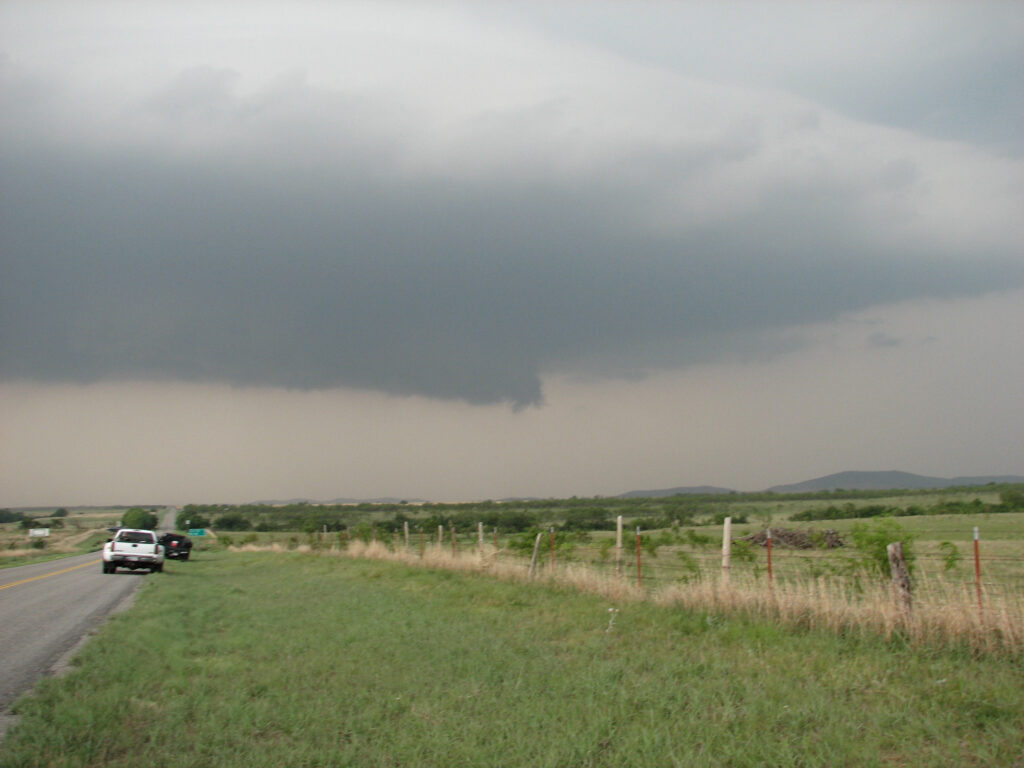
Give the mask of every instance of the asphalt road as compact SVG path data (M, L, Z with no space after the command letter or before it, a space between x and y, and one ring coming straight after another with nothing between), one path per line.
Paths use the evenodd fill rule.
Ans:
M0 570L0 707L0 737L11 722L9 708L17 696L33 687L40 677L52 673L84 636L116 608L128 602L147 574L143 571L120 571L112 575L102 574L100 553L96 552L62 559Z

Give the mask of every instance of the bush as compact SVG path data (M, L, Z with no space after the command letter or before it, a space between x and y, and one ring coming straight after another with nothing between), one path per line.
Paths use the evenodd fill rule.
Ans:
M744 563L754 563L756 558L755 551L751 543L747 541L737 540L733 540L730 547L731 553L731 557L734 561Z
M1011 489L1000 493L1000 500L1003 506L1009 510L1024 509L1024 491Z
M955 544L949 541L943 541L938 545L941 552L944 565L944 570L949 571L956 570L962 558Z
M869 524L856 523L852 528L851 535L855 548L860 552L862 564L869 570L888 577L890 570L887 547L890 543L901 542L908 570L912 573L915 559L912 546L914 537L907 529L892 518L880 518Z
M666 517L646 517L632 520L626 527L627 530L638 527L643 531L659 530L673 527L673 521Z
M714 513L712 520L715 525L722 525L727 517L732 517L732 524L741 524L749 522L746 514L737 514L722 510L719 510Z
M187 507L178 512L175 522L176 529L183 530L205 528L210 527L210 518L203 514Z
M683 534L686 542L692 546L703 549L713 545L715 543L713 538L708 535L699 533L688 528Z
M570 509L565 514L565 521L560 528L564 531L616 530L616 523L611 518L610 513L607 509L600 507L586 507L578 509Z
M681 562L683 572L679 581L688 582L701 576L701 569L697 560L691 555L684 551L677 551L676 554Z
M236 531L246 531L251 529L251 524L241 513L235 512L232 512L219 516L214 522L214 527L219 530Z
M130 528L151 530L156 528L158 521L157 516L150 511L139 508L131 508L122 515L121 523L123 527Z
M534 528L509 538L506 546L511 550L523 555L532 555L538 533L543 533L539 552L542 556L550 552L551 534L550 530L543 531L538 528ZM560 556L569 556L575 548L576 542L580 540L579 536L556 530L554 534L554 541L556 553Z
M0 509L0 523L19 522L23 521L25 518L23 514L19 512L15 512L8 509Z

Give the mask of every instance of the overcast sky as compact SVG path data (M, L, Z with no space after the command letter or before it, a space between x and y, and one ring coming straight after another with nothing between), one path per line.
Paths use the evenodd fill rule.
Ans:
M749 491L847 469L894 469L940 475L1024 473L1024 5L1017 3L266 3L36 2L0 3L0 506L396 496L455 500L529 496L614 494L633 489L708 484Z

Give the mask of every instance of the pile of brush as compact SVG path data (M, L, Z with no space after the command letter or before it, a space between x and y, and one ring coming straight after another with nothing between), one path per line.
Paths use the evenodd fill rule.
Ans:
M835 529L817 530L800 530L781 528L771 528L773 545L798 549L807 549L822 548L831 549L843 547L845 544L840 534ZM760 531L738 539L766 547L767 537L767 531Z

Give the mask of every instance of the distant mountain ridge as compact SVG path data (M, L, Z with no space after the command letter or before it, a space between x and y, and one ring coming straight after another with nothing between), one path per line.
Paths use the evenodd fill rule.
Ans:
M898 471L847 471L828 475L798 483L775 486L767 489L771 492L782 493L795 493L838 490L885 490L894 489L917 490L927 490L966 486L979 486L994 483L1024 483L1024 476L1010 475L988 476L964 476L952 478L933 477Z
M736 493L730 489L711 486L690 486L688 487L678 487L666 489L654 490L635 490L617 495L618 498L664 497L678 495L704 495L725 494Z
M417 504L424 503L423 499L391 497L361 498L351 498L345 497L326 500L319 500L302 497L283 500L274 500L264 499L251 502L252 505L283 506L300 504L321 505L353 505L366 503L371 504Z
M951 478L930 477L901 471L844 471L797 483L773 486L765 491L777 493L807 493L838 490L928 490L966 486L982 486L994 483L1024 484L1024 475L963 476ZM633 490L609 498L655 498L679 495L717 495L738 493L732 489L707 485L645 490ZM279 505L306 503L315 505L332 504L405 504L418 505L426 502L420 498L379 497L375 498L336 498L325 502L303 498L273 501L269 500L252 502L256 504ZM500 498L498 503L508 503L532 501L538 498L525 496Z

